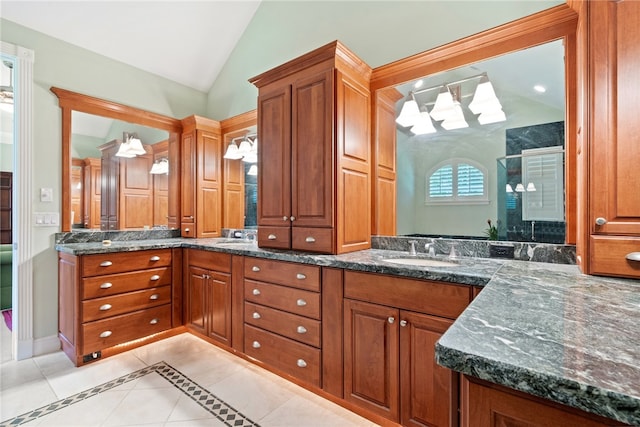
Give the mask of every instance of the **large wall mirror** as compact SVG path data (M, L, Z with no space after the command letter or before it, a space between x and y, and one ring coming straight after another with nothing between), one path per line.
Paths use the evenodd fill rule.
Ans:
M483 33L436 49L373 71L373 89L388 91L395 88L398 95L393 126L395 133L396 214L394 227L397 235L561 243L575 243L575 101L575 37L576 14L563 5Z
M179 187L177 155L182 127L179 120L123 105L83 95L57 88L51 88L58 97L62 113L62 151L63 155L62 184L67 191L62 191L62 231L83 230L133 230L157 228L178 228Z

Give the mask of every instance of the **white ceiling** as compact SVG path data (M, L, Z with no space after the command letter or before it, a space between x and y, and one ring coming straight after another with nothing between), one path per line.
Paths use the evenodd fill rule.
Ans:
M0 17L91 51L174 81L203 92L208 92L212 85L260 4L260 0L139 1L25 1L0 0Z

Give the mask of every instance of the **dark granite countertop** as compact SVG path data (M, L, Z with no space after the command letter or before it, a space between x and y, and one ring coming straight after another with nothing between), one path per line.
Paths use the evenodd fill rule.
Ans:
M264 258L480 286L486 287L442 337L436 347L438 363L453 370L634 425L640 425L640 281L616 279L584 275L573 265L461 257L453 267L428 267L393 264L383 259L407 257L406 252L373 249L340 255L323 255L257 248L254 243L236 239L172 239L113 241L109 247L98 243L70 243L55 245L58 251L78 255L177 247L201 249Z

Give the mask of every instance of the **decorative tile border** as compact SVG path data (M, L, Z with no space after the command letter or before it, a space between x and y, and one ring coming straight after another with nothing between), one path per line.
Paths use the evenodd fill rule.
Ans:
M67 407L73 404L92 397L126 383L155 372L177 388L203 408L229 427L260 427L257 423L251 420L201 386L196 383L174 368L163 361L123 376L34 410L7 420L0 422L0 427L16 426L28 423L56 411Z

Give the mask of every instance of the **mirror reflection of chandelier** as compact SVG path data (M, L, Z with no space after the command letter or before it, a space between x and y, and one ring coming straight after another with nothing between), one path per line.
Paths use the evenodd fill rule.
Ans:
M437 132L432 120L438 121L443 129L450 130L465 128L469 126L465 118L461 102L462 96L461 84L476 79L480 79L468 108L477 118L481 125L505 121L506 116L491 84L486 73L478 75L432 87L409 92L406 98L396 122L403 127L410 127L411 132L417 135ZM421 94L438 89L439 91L432 110L428 113L427 108L428 103L419 104L415 96Z

